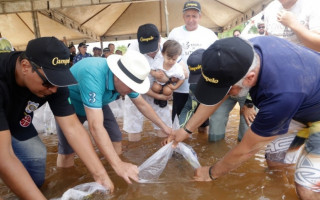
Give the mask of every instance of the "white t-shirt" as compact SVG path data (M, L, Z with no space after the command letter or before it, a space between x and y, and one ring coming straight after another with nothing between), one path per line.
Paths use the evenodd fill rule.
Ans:
M173 29L170 33L168 37L168 39L172 39L177 41L181 44L182 48L182 61L186 64L187 64L187 60L190 54L194 52L196 50L201 48L206 49L214 42L218 39L215 33L209 29L199 25L197 29L193 31L189 31L185 28L185 24L184 26L177 27ZM178 88L175 92L184 93L189 93L189 85L188 80L185 80L182 86Z
M163 66L163 59L162 57L162 62L157 65L153 65L151 68L153 70L161 70L165 72L166 76L170 78L173 77L178 78L180 80L184 80L185 78L184 72L183 70L183 66L177 63L172 66L169 70L164 69ZM163 85L166 83L162 83L157 81L159 84Z
M268 35L272 35L277 37L284 38L292 42L297 44L301 44L301 42L295 34L290 28L283 25L277 20L277 13L282 10L286 10L278 0L275 0L268 5L265 10L264 13L265 30L267 31ZM300 23L304 25L307 29L320 31L320 0L298 0L291 8L287 10L293 13L295 17L299 20Z

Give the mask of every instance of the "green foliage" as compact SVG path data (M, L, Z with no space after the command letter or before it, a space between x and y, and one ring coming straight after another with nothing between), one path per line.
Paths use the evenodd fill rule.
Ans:
M233 37L233 31L236 29L240 30L242 33L243 28L244 30L245 25L246 24L242 23L237 26L227 31L225 31L221 33L218 34L218 38L220 39L229 37Z
M240 30L242 32L244 28L248 25L249 25L250 21L249 21L245 23L243 23L227 31L225 31L221 33L218 34L218 37L219 39L229 37L233 37L233 31L236 29ZM258 30L256 26L253 23L252 25L248 31L248 34L258 34Z
M125 54L127 50L127 47L124 45L119 45L121 46L117 46L116 50L121 50L123 54Z
M251 34L258 34L258 30L256 26L254 25L252 26L251 27L248 32Z

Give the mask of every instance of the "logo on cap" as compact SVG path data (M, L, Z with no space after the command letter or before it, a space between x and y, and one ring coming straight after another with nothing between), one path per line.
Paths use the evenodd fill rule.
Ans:
M200 65L195 66L197 67L193 67L189 66L189 71L196 71L202 68L202 66Z
M155 37L151 36L147 38L140 37L140 42L148 42L154 40L154 38Z
M187 2L186 7L196 7L199 6L195 3L188 3Z
M210 78L206 76L203 72L202 70L201 73L206 82L208 82L216 84L220 81L214 78Z
M70 59L60 59L57 57L56 57L52 59L52 65L56 65L61 64L68 65L70 63Z

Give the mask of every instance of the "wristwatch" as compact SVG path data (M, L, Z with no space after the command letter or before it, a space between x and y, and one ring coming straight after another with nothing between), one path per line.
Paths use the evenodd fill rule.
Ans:
M245 105L249 108L253 108L254 104L250 102L251 103L245 103Z

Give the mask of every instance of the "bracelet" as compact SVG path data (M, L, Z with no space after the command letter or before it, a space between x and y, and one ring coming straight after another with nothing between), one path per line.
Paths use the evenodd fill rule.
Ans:
M209 176L211 180L216 180L218 178L213 177L211 171L211 170L213 167L212 165L209 169Z
M186 126L183 127L184 131L185 131L189 134L192 134L192 131L188 130L186 127Z

